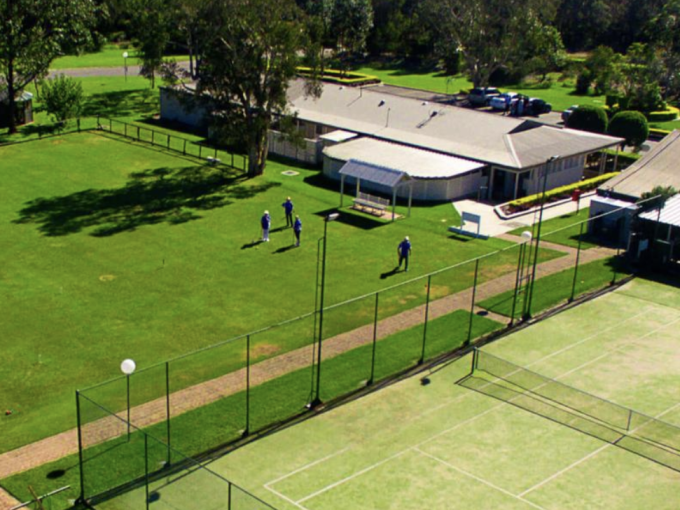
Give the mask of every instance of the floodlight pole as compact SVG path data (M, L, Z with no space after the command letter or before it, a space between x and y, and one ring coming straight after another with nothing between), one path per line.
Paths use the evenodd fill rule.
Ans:
M324 225L323 246L321 272L321 286L319 304L319 322L318 337L317 360L315 396L311 403L311 407L316 407L322 403L320 396L320 385L321 373L322 351L323 327L324 307L325 285L326 264L327 244L327 231L328 223L335 220L339 217L339 213L332 213L324 218Z
M535 280L539 250L543 214L545 203L545 196L547 188L547 182L550 165L559 159L561 156L551 156L546 162L544 172L543 186L536 238L536 243L534 251L534 256L532 272L528 296L527 306L523 318L526 320L531 318L531 307L533 295Z
M125 82L127 82L128 68L127 64L127 60L128 56L129 56L127 51L126 50L123 54L124 62L124 66Z

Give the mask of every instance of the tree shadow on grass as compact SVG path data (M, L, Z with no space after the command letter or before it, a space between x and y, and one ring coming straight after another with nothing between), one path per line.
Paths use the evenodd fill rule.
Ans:
M96 94L91 95L87 100L84 106L82 116L98 116L123 117L135 115L152 115L159 110L158 92L150 89L138 89L140 90L120 91L115 91Z
M93 228L89 235L103 237L134 230L141 226L163 223L180 224L201 218L200 212L227 206L235 201L247 199L280 184L268 182L257 185L242 185L243 176L233 176L221 169L210 166L190 166L181 168L155 168L131 174L128 181L122 188L97 190L90 189L59 197L39 198L27 203L14 223L39 225L39 231L48 236L59 236L77 233L88 228Z

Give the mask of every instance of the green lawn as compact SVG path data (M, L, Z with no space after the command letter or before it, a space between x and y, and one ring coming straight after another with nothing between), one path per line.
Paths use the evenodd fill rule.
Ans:
M376 76L387 84L433 91L441 93L457 93L461 90L466 90L472 87L472 83L462 75L450 77L439 71L424 70L403 65L400 60L393 63L377 63L358 67L356 71ZM552 104L554 110L561 111L575 104L593 104L601 106L605 104L605 96L583 96L574 94L574 89L572 81L559 82L559 74L552 73L551 77L555 80L549 88L544 88L529 83L509 85L501 88L502 90L513 91L533 97L539 97Z
M237 439L245 424L244 404L246 395L242 392L181 415L172 420L173 448L189 455L195 455L228 441ZM85 451L85 477L88 494L93 495L115 487L143 474L144 468L143 436L135 431L130 438L123 436ZM252 412L251 431L285 420L301 412L309 396L309 369L301 369L256 387L251 392ZM51 508L55 510L69 507L68 500L77 497L80 482L76 454L2 481L4 487L22 500L31 499L26 487L31 486L41 495L69 484L73 488L50 499ZM323 365L322 396L324 401L343 395L364 386L369 377L372 346L366 345L325 361ZM377 343L375 380L379 381L416 364L422 352L422 325L389 336ZM468 312L460 310L434 320L429 323L426 357L430 358L463 345L466 339L470 317ZM500 323L481 317L474 317L472 336L476 338L500 328ZM151 467L166 459L167 450L157 443L151 440ZM149 434L161 440L166 440L166 423L161 423L146 429ZM84 413L88 413L88 401L83 401L80 406ZM46 475L64 470L63 475L56 478ZM178 461L178 455L174 453L174 462Z
M583 208L577 213L570 213L557 218L551 219L543 222L541 233L542 240L575 248L578 247L578 243L581 232L581 223L585 221L589 218L589 208ZM583 238L581 241L581 249L586 250L598 245L597 243L588 241L587 233L589 224L584 222L583 227ZM526 226L508 232L512 235L520 236L523 231L527 230Z
M5 451L74 426L73 390L116 376L121 359L132 356L141 367L314 310L316 243L323 231L322 214L338 206L338 191L324 187L316 172L297 168L300 174L292 178L280 174L288 166L270 161L265 177L246 181L223 174L219 168L199 167L195 161L100 135L83 133L2 147L0 220L7 226L4 231L6 246L0 257L3 285L2 298L11 312L0 325L0 343L6 358L0 407L15 411L4 423L0 451ZM329 242L326 305L338 302L508 246L502 240L470 241L448 236L445 227L458 219L450 204L414 208L412 218L387 224L357 214L345 213L342 220L329 225ZM391 292L381 303L381 313L392 313L423 302L422 282L413 286ZM304 224L302 248L291 250L292 234L283 229L282 201L291 195ZM469 265L440 277L436 296L469 287L474 267ZM403 235L410 235L415 249L410 273L392 275L396 246ZM271 355L306 344L310 337L273 337L264 341L263 351ZM253 244L259 237L259 218L265 208L272 212L274 231L271 244ZM514 268L515 250L496 257L481 280ZM327 334L373 319L363 315L349 320L328 315Z
M82 68L105 67L122 67L126 64L123 55L124 51L128 53L127 66L138 65L137 51L129 45L125 45L107 44L102 51L94 53L85 53L81 55L60 57L54 61L50 67L54 70ZM188 55L179 55L166 58L176 60L177 62L188 60Z

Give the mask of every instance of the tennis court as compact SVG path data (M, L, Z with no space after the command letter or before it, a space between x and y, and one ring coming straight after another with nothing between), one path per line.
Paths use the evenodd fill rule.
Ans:
M264 438L209 464L209 469L247 489L280 510L419 509L677 509L680 480L680 427L680 353L680 291L674 287L638 279L611 293L557 315L489 345L478 354L478 369L471 375L472 354L427 374L429 384L422 385L420 377L408 379L358 400ZM220 484L191 483L192 474L160 481L150 508L229 508ZM108 509L142 507L144 501L134 492L100 506ZM179 487L202 494L193 504L177 506ZM244 502L231 506L234 510L266 507Z

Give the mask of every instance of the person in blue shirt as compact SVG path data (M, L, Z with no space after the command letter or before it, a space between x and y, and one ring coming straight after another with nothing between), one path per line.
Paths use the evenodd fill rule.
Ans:
M269 242L269 232L270 228L271 220L269 213L266 209L261 219L262 237L262 242Z
M299 216L297 214L296 217L293 227L294 235L295 233L296 242L295 246L298 247L300 246L300 236L302 228L302 223Z
M287 197L286 201L281 205L284 209L286 218L286 227L293 227L293 212L294 206L292 202L290 197Z
M405 236L404 240L399 244L398 249L399 261L398 268L400 269L403 261L405 263L405 271L408 272L409 259L411 252L411 244L408 236Z

